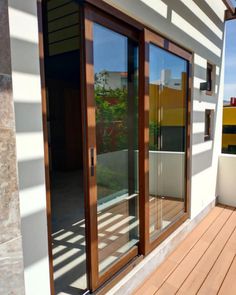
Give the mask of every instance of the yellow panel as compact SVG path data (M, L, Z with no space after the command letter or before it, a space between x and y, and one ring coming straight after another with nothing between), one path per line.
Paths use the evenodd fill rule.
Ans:
M47 3L47 9L49 10L65 4L71 2L71 0L49 0Z
M228 148L228 145L236 145L236 134L223 134L222 137L222 147L224 148Z
M79 35L79 27L80 26L77 25L64 29L51 33L50 33L48 37L49 43L51 43L66 39L74 37Z
M150 89L149 87L150 95L150 99L153 99L158 100L160 95L162 95L161 96L162 100L161 102L163 106L170 108L177 108L185 106L185 96L184 91L167 87L164 87L162 92L161 93L161 94L159 92L159 85L154 84L150 84Z
M223 125L236 125L236 107L224 107L223 110Z
M70 26L75 24L79 24L79 15L77 11L76 13L69 15L59 19L53 21L49 23L48 24L48 31L49 33L63 28L67 26Z
M150 105L149 120L153 122L158 122L158 112L159 94L159 87L158 85L154 85L150 84L149 90L150 100Z
M163 126L185 126L185 109L181 108L183 109L169 109L163 110L163 118L161 124Z
M79 38L77 37L73 38L71 38L71 39L56 43L49 45L49 54L50 56L63 53L70 51L79 49Z
M51 21L57 18L59 18L67 15L68 14L79 11L79 5L73 2L72 3L68 3L68 4L61 7L60 7L48 12L48 21Z
M185 126L185 96L183 91L176 89L164 87L161 96L161 104L160 101L159 85L154 84L150 84L149 92L150 94L150 106L151 106L149 115L150 121L154 122L158 122L159 115L158 108L160 108L163 110L162 121L162 126Z

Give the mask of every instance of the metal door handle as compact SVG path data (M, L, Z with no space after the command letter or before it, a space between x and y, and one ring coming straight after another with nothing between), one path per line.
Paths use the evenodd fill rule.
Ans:
M94 148L92 148L94 147L90 148L90 152L91 166L91 176L94 176L94 168L95 170L94 165Z

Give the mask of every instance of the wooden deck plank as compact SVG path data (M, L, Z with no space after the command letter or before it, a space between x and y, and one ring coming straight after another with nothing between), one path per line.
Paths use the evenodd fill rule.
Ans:
M194 246L187 255L184 259L178 266L175 270L167 279L161 287L155 294L169 294L167 295L175 294L199 261L218 234L219 230L224 227L225 224L232 214L232 210L228 209L224 209L222 213L216 220L209 229Z
M221 286L233 261L236 254L236 231L235 229L227 244L218 258L215 264L211 270L206 278L199 291L198 294L209 294L209 295L217 293Z
M147 280L134 294L139 295L147 294L150 295L154 294L166 279L183 259L199 240L202 236L208 232L219 216L223 213L224 207L216 207L210 211L210 212L199 224L185 239L177 248L160 266Z
M195 295L198 291L203 283L208 274L211 270L220 255L226 246L234 231L236 226L236 211L234 211L224 226L218 234L215 239L207 250L201 258L193 270L184 282L177 294L182 295L186 294L191 295Z
M235 294L236 286L236 256L234 256L233 262L222 285L222 286L220 289L218 294L221 295L230 295Z

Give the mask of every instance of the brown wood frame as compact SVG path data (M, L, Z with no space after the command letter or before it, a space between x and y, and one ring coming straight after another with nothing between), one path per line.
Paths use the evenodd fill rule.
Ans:
M84 10L84 64L84 71L85 75L84 88L85 88L84 101L85 126L84 132L86 137L85 148L85 167L87 167L86 178L87 176L86 191L86 198L87 202L86 209L86 223L88 239L87 248L87 260L89 279L89 286L92 291L94 291L108 280L131 260L138 255L138 248L136 245L122 257L105 272L99 277L98 262L98 245L97 200L96 168L93 175L90 172L92 168L91 157L91 147L94 151L94 161L93 165L96 167L96 127L95 112L94 89L93 51L93 23L95 22L124 35L136 41L138 40L138 33L133 28L126 26L107 15L102 12L98 11L89 5L85 5Z
M226 7L227 7L227 11L228 10L233 14L235 14L236 13L236 9L233 5L231 0L222 0Z
M185 189L185 212L179 219L160 234L156 240L150 242L149 231L149 169L148 165L149 159L149 45L151 43L188 61L189 68L192 63L192 54L168 40L153 32L147 29L145 29L142 37L140 57L140 74L141 76L140 87L140 156L139 160L140 170L139 181L141 182L140 193L140 252L145 255L154 249L158 245L189 217L190 175L189 163L190 157L190 113L191 105L190 101L191 95L191 88L190 68L188 72L189 79L188 84L187 101L186 108L187 118L186 123L187 127L186 134L186 148L185 171L185 178L186 182Z
M96 289L121 269L123 269L114 280L112 284L126 274L128 269L132 269L135 264L141 259L143 253L145 255L150 252L189 217L190 205L190 140L191 128L190 124L192 79L191 74L192 54L173 42L167 40L153 31L146 28L146 26L100 0L85 0L85 11L82 23L83 29L82 29L84 40L81 44L84 49L82 53L83 57L82 61L87 61L84 65L81 61L81 73L84 73L85 78L82 84L84 86L83 95L88 98L87 102L83 101L82 112L83 118L83 130L87 129L85 124L89 123L89 129L82 135L85 142L84 151L84 169L86 176L84 179L84 187L87 197L85 201L86 231L86 253L87 265L88 287L92 290ZM92 70L93 59L91 50L92 34L92 21L95 21L116 31L122 33L125 27L127 36L138 41L140 46L139 57L139 168L139 180L140 204L139 208L140 218L140 238L139 249L134 248L111 269L100 278L94 270L98 269L98 265L94 259L97 254L97 249L95 240L97 227L93 222L97 212L96 203L96 190L95 181L89 175L91 166L88 147L92 146L96 147L93 138L95 133L94 106L93 100L91 100L93 91L93 68ZM188 113L187 120L187 127L186 174L186 196L185 209L186 213L170 227L153 243L149 244L148 207L148 161L149 119L148 114L149 108L148 85L148 40L152 41L151 37L157 45L189 61L189 80L187 109ZM40 66L42 89L42 105L44 140L45 166L46 184L47 214L50 279L51 294L55 295L54 288L51 237L51 220L50 187L47 119L44 60L43 23L42 8L44 4L44 0L37 0L38 9L39 35ZM138 259L133 262L134 256L141 254ZM131 262L127 269L124 267Z
M46 27L45 17L43 15L43 11L46 11L46 0L37 0L37 11L39 34L39 53L40 71L41 85L42 107L42 117L43 127L44 149L44 157L45 173L46 195L46 201L47 221L48 243L49 268L50 284L50 291L51 295L55 294L54 280L53 273L53 266L52 243L52 238L51 215L51 199L50 178L49 155L48 131L47 118L47 96L46 91L45 68L45 49L47 53L48 48L47 43L47 38L44 34ZM87 244L88 234L86 234L86 246ZM81 73L83 70L83 66L81 62ZM81 8L81 16L83 15L82 6ZM86 167L83 168L86 174ZM82 125L84 126L84 121L82 121ZM87 278L89 273L87 269ZM87 226L86 224L85 230L87 230ZM86 203L85 205L85 211L86 209ZM82 42L80 46L82 47ZM83 109L83 106L80 108ZM83 188L86 189L86 187Z
M204 137L204 141L207 141L212 140L212 128L213 130L212 122L213 124L212 119L214 114L214 110L210 109L206 109L205 112L205 126ZM207 123L207 127L206 125Z
M50 285L50 289L51 295L55 294L53 274L53 266L52 243L52 238L51 215L51 202L50 179L49 156L48 131L47 120L47 109L46 86L45 76L44 53L44 37L43 32L44 22L43 13L43 9L45 5L45 0L37 0L38 28L39 26L39 53L40 69L41 85L42 107L42 118L43 128L44 150L44 157L45 173L46 195L46 203L47 221L48 243L49 267Z
M211 84L210 90L206 90L206 95L211 96L212 96L214 92L215 80L215 70L213 64L212 64L209 62L207 62L206 77L206 82L209 83L208 76L208 69L210 72L210 86Z
M233 20L236 19L236 12L232 13L231 10L226 10L225 13L225 21Z
M236 7L234 7L231 0L222 0L225 5L228 8L225 11L225 21L236 19Z

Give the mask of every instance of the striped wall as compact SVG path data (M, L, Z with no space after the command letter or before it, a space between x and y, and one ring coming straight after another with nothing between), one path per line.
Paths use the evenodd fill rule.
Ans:
M0 3L0 294L16 294L16 289L18 295L24 295L23 257L22 248L22 238L20 224L19 198L16 156L15 123L12 91L11 60L9 52L10 48L9 23L8 18L8 5L7 0L1 0Z
M192 69L193 81L192 106L192 127L191 140L192 144L191 159L191 214L192 218L204 209L210 202L216 198L216 185L217 177L218 157L221 151L221 133L223 93L223 82L224 80L222 68L224 67L223 52L224 42L224 12L225 8L222 0L174 0L170 1L166 0L103 0L138 20L159 33L181 45L193 53L194 64ZM213 70L215 77L213 84L214 91L212 96L207 95L206 93L199 90L200 82L206 81L206 74L207 62L213 64ZM204 141L205 117L205 109L214 110L214 121L213 140L208 141Z
M39 65L38 36L37 1L13 0L8 0L8 4L11 50L13 97L15 109L16 133L16 142L18 169L21 222L21 228L23 240L24 273L25 281L25 295L50 295L49 280L49 267L47 237L46 210L45 182L44 169L44 158L42 120L41 99L41 87Z

